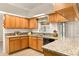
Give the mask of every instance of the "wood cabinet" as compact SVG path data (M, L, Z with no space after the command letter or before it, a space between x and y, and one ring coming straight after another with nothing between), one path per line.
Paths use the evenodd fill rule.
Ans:
M4 15L4 26L5 28L9 28L10 26L10 24L9 15Z
M22 36L18 37L9 37L7 41L5 42L7 42L6 45L6 49L7 53L11 53L24 49L29 47L33 49L37 50L41 52L43 52L42 45L43 47L43 38L42 37L32 36Z
M29 47L32 48L32 43L33 39L32 41L32 36L29 36Z
M67 8L65 8L61 10L59 10L56 12L60 14L69 21L74 21L77 16L75 10L73 6Z
M29 39L29 47L30 47L37 50L37 37L34 36L30 36Z
M74 3L54 3L53 6L53 11L57 11L62 9L67 8L74 5L72 4Z
M21 49L21 39L18 38L20 37L16 37L14 45L15 45L14 48L15 46L15 51L17 51Z
M9 53L10 52L11 53L15 51L15 44L14 46L15 42L15 38L9 38L9 48L6 49L10 51L6 51ZM7 44L7 46L8 46L8 45Z
M4 15L4 27L6 28L10 28L8 29L13 28L11 29L15 28L15 17L11 15Z
M22 18L21 21L22 25L20 24L21 25L23 29L29 29L28 25L29 23L27 18Z
M20 22L20 17L15 16L15 21L16 19L15 23L15 25L16 23L15 28L18 29L22 26L20 26L21 22L20 24L21 20Z
M28 19L27 18L17 17L16 18L16 28L21 29L29 29L28 25L29 23L28 24Z
M32 37L32 48L37 50L37 43L38 45L37 41L37 37Z
M25 23L25 27L23 28L28 29L29 27L29 19L25 18L24 23Z
M43 52L42 45L43 47L43 38L41 37L34 36L30 36L29 39L29 47L33 49L37 50L41 52Z
M18 17L19 16L7 15L8 14L4 15L4 28L9 29L28 29L29 28L28 25L29 25L28 18Z
M38 22L36 18L31 18L29 21L29 28L32 29L38 28Z
M43 38L42 37L38 37L38 44L37 49L42 52L43 52L42 45L43 47Z
M15 27L15 17L13 16L11 16L9 17L10 21L10 26L9 29L10 27L14 29Z
M29 46L29 38L27 37L21 37L21 49L28 48Z
M30 19L21 17L9 15L5 14L7 15L4 15L4 28L11 29L36 29L38 26L38 22L36 18L28 18Z
M51 23L55 23L62 22L66 22L67 21L64 17L57 13L52 13L54 14L49 14L48 18L48 22Z
M77 16L76 14L79 12L76 13L76 11L79 11L76 9L76 5L72 3L54 3L53 6L53 11L57 12L58 13L68 20L69 21L74 21Z
M17 37L13 37L9 39L9 53L11 53L17 51L21 49L21 42L19 38Z
M8 43L10 44L6 46L8 47L7 50L8 50L7 53L12 53L20 50L26 48L28 48L29 44L29 41L27 36L24 36L20 37L10 37Z

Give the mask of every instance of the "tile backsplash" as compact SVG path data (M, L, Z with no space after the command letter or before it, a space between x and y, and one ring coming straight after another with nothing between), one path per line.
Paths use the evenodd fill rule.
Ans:
M5 29L5 33L13 33L17 31L22 32L28 32L30 30L26 29Z

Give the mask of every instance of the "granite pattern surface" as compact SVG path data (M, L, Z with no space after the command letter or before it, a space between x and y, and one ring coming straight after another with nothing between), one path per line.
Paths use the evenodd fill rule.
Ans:
M49 50L53 52L54 51L58 52L59 53L60 53L71 56L78 56L79 54L79 39L78 38L76 39L71 39L67 38L62 40L57 40L48 44L43 46L43 48Z
M60 38L58 37L49 36L43 35L39 35L34 34L30 35L16 35L6 36L6 38L12 37L16 37L27 36L32 36L45 38L55 39L56 40Z

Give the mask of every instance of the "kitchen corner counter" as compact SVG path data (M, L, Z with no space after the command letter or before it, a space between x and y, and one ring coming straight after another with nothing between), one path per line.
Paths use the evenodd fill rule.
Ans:
M37 35L33 34L31 35L10 35L12 36L8 35L10 36L5 36L6 38L13 37L17 37L28 36L32 36L45 38L55 39L56 40L61 38L57 37L50 36L42 35Z
M74 39L69 39L67 38L62 40L57 40L48 44L43 46L43 48L49 51L53 52L57 52L62 54L71 56L75 56L79 55L79 40L77 39L72 40Z

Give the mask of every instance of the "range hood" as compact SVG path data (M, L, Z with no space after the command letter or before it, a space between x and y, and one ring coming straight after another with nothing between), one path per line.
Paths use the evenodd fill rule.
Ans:
M43 25L48 25L49 24L48 21L48 17L47 16L42 18L37 18L39 19L38 22L40 22L42 26Z

